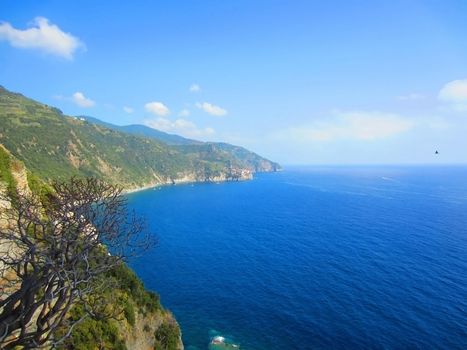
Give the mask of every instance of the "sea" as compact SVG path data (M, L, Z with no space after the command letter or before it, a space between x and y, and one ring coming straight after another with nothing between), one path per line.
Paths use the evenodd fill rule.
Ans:
M148 288L160 294L162 305L172 311L181 326L185 350L206 350L213 335L221 335L244 350L329 349L467 349L467 166L348 166L316 167L286 167L283 172L256 174L253 181L178 185L151 189L127 195L130 207L147 219L151 230L159 243L130 264Z

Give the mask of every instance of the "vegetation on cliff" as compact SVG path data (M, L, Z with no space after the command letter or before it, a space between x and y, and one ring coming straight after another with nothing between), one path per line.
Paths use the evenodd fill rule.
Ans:
M33 348L52 345L60 349L132 349L135 339L146 348L171 349L181 349L180 331L176 322L170 313L162 308L156 294L145 289L142 283L122 261L136 248L140 247L142 223L136 218L132 218L125 210L125 199L121 197L119 188L94 179L81 180L77 179L47 185L33 176L28 175L23 165L4 149L0 148L1 221L0 230L0 347L7 349ZM178 337L163 342L156 336L161 332L165 334L168 328ZM16 194L13 201L11 194L12 190ZM140 334L139 329L144 329L144 334Z
M132 343L138 335L137 328L143 328L144 343L150 345L155 349L166 350L178 350L181 346L181 336L179 327L172 315L161 306L158 295L145 289L142 283L133 272L125 264L121 264L105 275L103 279L110 279L109 284L119 286L101 295L104 301L122 312L116 319L104 318L105 319L89 318L79 324L65 341L57 347L61 349L74 349L78 350L99 349L107 349L124 350L130 348ZM70 318L79 319L85 312L82 307L78 306L71 309ZM165 335L162 339L157 335L161 333Z

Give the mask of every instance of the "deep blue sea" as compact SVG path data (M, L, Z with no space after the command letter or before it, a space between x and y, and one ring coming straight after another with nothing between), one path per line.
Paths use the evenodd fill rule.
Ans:
M327 167L287 168L281 173L258 174L253 181L233 183L182 185L148 190L129 195L130 205L149 220L152 229L159 237L159 246L131 264L147 286L160 294L163 305L173 311L181 326L186 350L207 349L211 335L216 333L230 337L245 350L324 349L467 349L467 167L388 166L384 167Z

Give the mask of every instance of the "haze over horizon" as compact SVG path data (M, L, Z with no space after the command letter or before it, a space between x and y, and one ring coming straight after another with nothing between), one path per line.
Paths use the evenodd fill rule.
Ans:
M303 1L172 1L167 3L83 1L76 3L24 1L20 3L7 0L0 5L0 86L62 109L68 115L89 115L114 124L143 124L163 131L201 140L222 141L241 145L282 164L302 164L467 163L467 44L467 1L395 1L387 2L335 1L327 3Z

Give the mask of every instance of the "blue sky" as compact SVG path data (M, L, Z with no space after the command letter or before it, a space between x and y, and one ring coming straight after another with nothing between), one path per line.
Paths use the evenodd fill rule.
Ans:
M225 141L244 146L284 164L415 163L467 163L467 1L309 1L278 0L172 1L20 1L3 0L0 6L0 85L56 107L71 115L90 115L115 124L142 123L165 131L203 140Z

